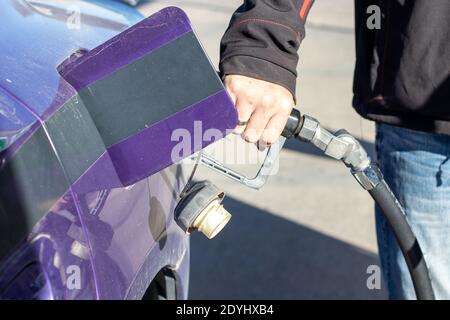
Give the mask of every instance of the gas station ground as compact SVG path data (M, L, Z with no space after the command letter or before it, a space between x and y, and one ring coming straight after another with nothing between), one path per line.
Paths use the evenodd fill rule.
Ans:
M224 204L233 215L231 222L214 240L208 240L199 234L193 234L191 240L191 264L190 299L383 299L387 294L383 283L380 290L368 290L367 285L367 268L372 265L379 265L377 251L372 199L355 181L343 164L324 157L311 147L290 140L281 153L279 171L261 191L251 190L206 169L201 169L196 178L209 179L225 190L228 197ZM300 110L320 120L325 127L334 130L344 128L356 136L373 153L374 124L359 117L351 106L354 57L353 0L320 0L315 3L309 15L306 31L307 35L301 46L297 95ZM201 40L213 63L217 66L219 55L219 43L233 11L241 4L241 0L216 1L208 0L145 0L140 6L140 11L147 16L168 5L179 6L188 13Z

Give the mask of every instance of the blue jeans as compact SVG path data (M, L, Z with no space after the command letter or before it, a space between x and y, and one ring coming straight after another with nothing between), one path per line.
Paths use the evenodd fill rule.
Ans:
M404 206L408 220L419 242L429 269L436 298L441 299L450 299L450 148L450 136L431 134L392 126L384 124L377 124L376 146L378 162L388 184L400 202ZM376 208L376 226L380 259L390 299L415 299L414 290L405 261L397 244L394 236L390 230L379 208Z

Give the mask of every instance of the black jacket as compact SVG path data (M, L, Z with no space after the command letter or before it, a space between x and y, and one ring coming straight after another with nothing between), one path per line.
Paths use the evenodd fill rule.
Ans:
M423 131L450 134L450 0L355 0L355 22L357 58L354 77L354 95L353 104L357 112L368 119ZM242 6L236 11L222 40L220 69L223 75L230 74L240 74L266 80L283 85L295 95L296 71L298 58L297 50L305 35L304 23L313 0L246 0ZM382 14L381 28L370 30L366 23L371 14L367 14L367 8L374 4L379 6Z

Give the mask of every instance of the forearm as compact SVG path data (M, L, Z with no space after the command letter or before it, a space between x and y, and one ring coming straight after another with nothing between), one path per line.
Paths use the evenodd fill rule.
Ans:
M313 0L247 0L234 14L229 27L222 40L220 69L223 76L230 74L240 74L272 82L284 86L295 96L295 86L297 74L296 69L298 61L298 48L305 35L304 24Z

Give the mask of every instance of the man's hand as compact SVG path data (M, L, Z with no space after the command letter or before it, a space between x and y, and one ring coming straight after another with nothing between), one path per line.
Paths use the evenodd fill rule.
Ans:
M269 82L249 77L238 75L229 75L225 77L224 83L237 109L239 118L239 123L234 132L241 135L247 142L256 143L261 146L265 146L275 143L281 134L294 105L294 100L291 92L282 86Z

